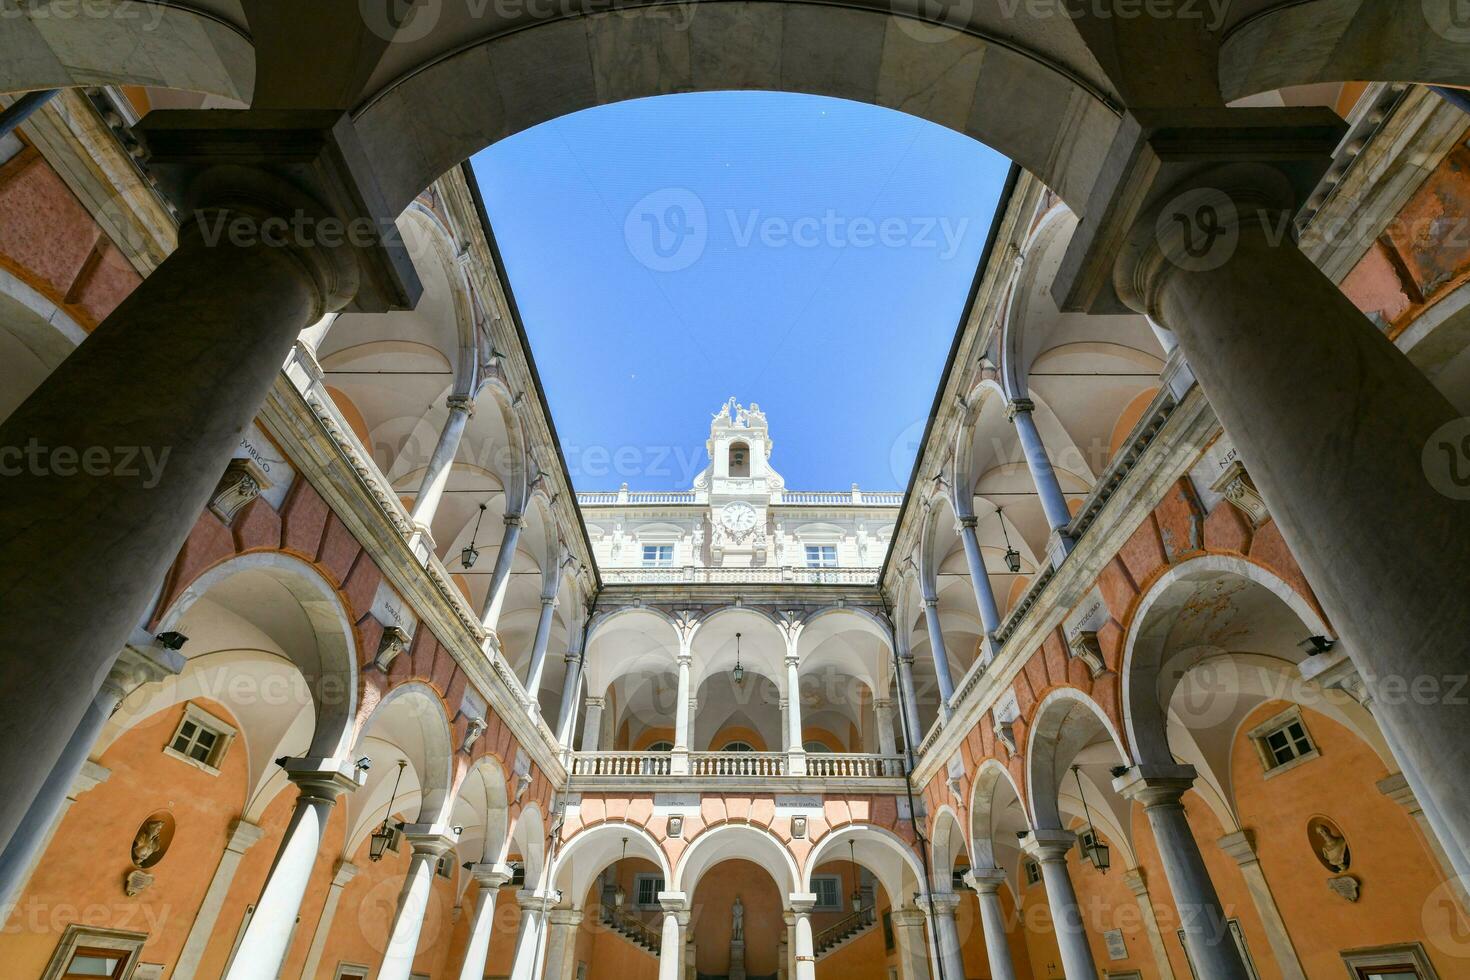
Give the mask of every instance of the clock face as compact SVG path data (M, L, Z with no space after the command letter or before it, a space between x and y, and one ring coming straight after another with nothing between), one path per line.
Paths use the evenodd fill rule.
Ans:
M757 512L749 503L738 501L727 505L720 511L720 521L723 526L733 533L744 533L753 529L757 521Z

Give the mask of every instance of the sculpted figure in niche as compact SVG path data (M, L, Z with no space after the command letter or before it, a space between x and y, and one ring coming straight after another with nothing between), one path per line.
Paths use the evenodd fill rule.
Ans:
M1330 870L1339 873L1346 871L1351 863L1351 854L1348 843L1339 830L1328 820L1318 817L1309 824L1309 841L1322 864Z
M161 837L166 824L160 819L150 819L139 828L131 849L133 863L140 867L147 867L149 860L161 849Z
M739 896L737 894L732 909L732 940L743 940L743 918L744 914L743 905Z

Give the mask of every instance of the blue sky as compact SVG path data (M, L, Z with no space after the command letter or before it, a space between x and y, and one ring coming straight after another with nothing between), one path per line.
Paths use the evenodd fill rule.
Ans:
M902 489L1007 173L1007 160L968 137L908 115L863 104L792 94L731 92L682 95L620 103L562 117L502 141L472 159L576 488L685 489L704 464L709 418L728 397L759 404L771 423L774 465L792 489Z

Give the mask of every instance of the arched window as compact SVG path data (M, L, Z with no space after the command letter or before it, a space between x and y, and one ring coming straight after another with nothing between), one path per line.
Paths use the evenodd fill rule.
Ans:
M748 445L742 441L730 444L728 460L728 476L733 477L750 477L750 451Z
M727 743L719 750L723 752L752 752L756 751L750 743L742 740L735 740Z
M670 752L674 748L673 743L667 740L659 740L650 744L644 751L649 752Z
M803 748L805 752L809 753L830 754L833 750L824 743L820 741L812 740L808 740L803 743Z

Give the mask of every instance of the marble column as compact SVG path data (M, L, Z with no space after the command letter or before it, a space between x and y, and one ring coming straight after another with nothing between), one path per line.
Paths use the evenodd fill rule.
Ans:
M315 979L340 902L343 890L358 873L357 865L338 859L322 910L318 918L301 976L307 980ZM474 980L483 980L478 976Z
M521 911L521 920L513 956L509 980L542 980L542 959L546 938L546 914L558 899L555 894L526 890L516 892L516 899Z
M511 512L504 515L503 521L506 529L502 539L481 613L482 624L487 631L495 632L509 585L516 550L524 521L523 516L517 512Z
M925 932L925 916L921 910L912 906L894 909L890 912L890 920L894 930L898 955L900 980L930 980L928 947Z
M1123 878L1124 882L1132 893L1139 908L1144 928L1161 980L1174 980L1174 974L1168 956L1146 881L1141 870L1134 868L1124 872Z
M998 868L973 872L968 876L976 892L988 963L992 980L1018 980L1011 954L1003 909L998 890L1006 881L1006 874Z
M682 966L684 947L679 915L687 908L687 896L681 892L659 892L658 900L663 912L661 929L658 980L682 980Z
M803 745L803 735L802 710L799 677L799 658L789 653L785 659L787 678L788 706L787 711L787 754L789 775L804 775L806 771L805 751Z
M432 523L451 474L452 465L465 429L474 411L474 398L464 394L451 394L447 400L448 414L419 486L410 516L416 530L410 544L423 560L433 550Z
M347 301L358 288L359 268L351 248L329 248L313 236L271 241L261 230L268 220L312 219L332 214L292 181L244 164L202 171L190 181L175 248L0 426L0 506L7 531L0 545L0 596L11 615L0 663L0 743L26 748L0 759L0 847L7 846L85 716L108 666L145 613L302 329ZM173 144L156 136L157 121L148 131L156 173L173 164ZM347 183L356 158L331 172ZM311 179L313 160L302 159L296 173ZM244 235L224 232L239 221L250 229ZM155 114L178 120L187 109ZM349 123L331 133L351 138Z
M294 809L259 899L225 976L225 980L277 980L334 802L344 793L358 788L362 777L350 759L295 758L283 760L287 777L301 789Z
M794 920L793 925L793 963L795 980L815 980L816 976L813 930L811 920L811 913L816 903L816 895L808 893L797 893L790 896L789 903Z
M921 910L930 916L930 929L944 980L965 980L965 973L955 913L961 897L951 892L936 893L931 894L921 902Z
M0 910L16 900L44 852L69 804L69 795L108 719L127 695L142 685L161 681L182 671L186 663L185 656L139 635L137 642L125 645L111 666L78 725L26 812L25 819L0 854Z
M547 952L543 980L572 980L576 964L575 950L578 930L583 917L582 910L555 908L547 913L548 929Z
M1237 862L1254 905L1263 924L1274 960L1284 980L1306 980L1307 976L1255 852L1254 843L1249 831L1236 831L1221 838L1217 843L1222 850Z
M671 762L671 771L675 774L687 774L689 770L689 753L692 747L691 723L693 716L691 694L692 652L682 648L677 659L677 684L675 714L673 758Z
M1023 851L1040 865L1051 915L1056 932L1065 980L1096 980L1097 970L1086 935L1082 914L1069 874L1066 858L1068 853L1077 842L1075 834L1062 830L1032 830L1023 843Z
M1148 820L1180 919L1180 924L1191 959L1202 980L1248 980L1248 974L1225 919L1223 909L1189 825L1181 798L1197 777L1193 767L1185 765L1160 766L1140 765L1115 778L1112 786L1123 798L1140 803Z
M599 750L602 725L602 718L605 700L602 696L589 696L585 698L585 707L581 751L586 752L595 752Z
M577 712L577 706L581 697L582 679L582 656L580 652L569 650L565 656L565 664L564 679L556 729L558 744L565 750L572 748Z
M196 913L182 950L170 976L178 980L192 980L213 934L221 911L245 852L261 839L264 832L259 826L241 817L233 822L223 853Z
M985 567L977 535L977 516L967 515L959 518L958 529L964 548L969 573L978 609L987 640L986 647L987 655L993 657L993 637L1000 624L1000 616L992 585Z
M897 756L897 749L894 730L893 700L886 698L874 698L873 703L879 753L886 756Z
M1075 544L1065 531L1071 521L1071 513L1033 417L1034 404L1030 399L1016 398L1007 405L1006 414L1015 426L1032 480L1042 505L1052 536L1048 547L1052 562L1056 566L1072 549Z
M897 659L897 672L901 695L902 707L906 728L905 743L911 764L916 757L919 744L924 736L920 723L913 673L914 657L910 654L902 654Z
M1374 716L1395 739L1404 769L1424 774L1422 804L1448 824L1447 849L1470 855L1470 781L1458 776L1470 770L1470 708L1460 693L1465 675L1464 638L1470 635L1470 602L1435 583L1461 581L1470 562L1470 496L1463 483L1465 423L1459 412L1282 230L1297 205L1291 182L1278 167L1239 165L1208 171L1159 195L1171 202L1141 219L1112 278L1127 287L1122 299L1172 330L1226 432L1230 433L1275 522L1375 699ZM1262 124L1253 142L1265 155L1276 135L1292 161L1304 158L1303 126L1282 126L1277 134ZM1209 236L1185 240L1205 212L1211 213ZM1188 258L1190 245L1212 244L1202 259ZM1324 161L1339 129L1319 141ZM1324 474L1330 474L1332 493L1322 493ZM1373 528L1372 534L1347 533L1351 528Z
M934 597L927 597L923 599L926 623L941 699L940 709L942 717L947 720L951 711L954 692L954 684L938 610L938 600Z
M549 596L542 595L541 600L541 609L538 620L526 682L526 690L529 701L529 708L533 716L539 713L539 696L554 617L556 601L555 595Z
M458 837L448 826L427 824L405 824L402 837L411 845L411 856L404 883L401 888L385 954L377 975L378 980L408 980L418 951L419 941L438 863L443 856L451 852Z
M483 980L494 930L494 919L497 900L501 887L513 877L513 869L501 864L478 863L468 869L478 886L478 891L462 966L459 975L460 980Z

